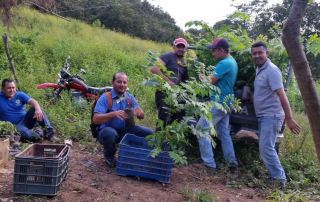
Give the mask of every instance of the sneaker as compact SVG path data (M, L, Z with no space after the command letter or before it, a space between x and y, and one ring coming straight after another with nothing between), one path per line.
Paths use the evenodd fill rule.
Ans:
M215 167L211 167L204 164L205 163L202 163L198 164L193 164L193 167L195 167L202 170L210 170L214 171L216 168Z
M61 139L57 138L55 134L55 130L51 129L49 129L44 136L44 140L47 140L51 142L56 142L60 140Z
M108 167L111 168L115 167L116 165L115 160L112 156L112 158L106 158L105 161Z

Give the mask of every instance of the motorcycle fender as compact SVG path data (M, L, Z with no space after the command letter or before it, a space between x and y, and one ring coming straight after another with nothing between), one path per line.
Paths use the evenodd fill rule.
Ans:
M44 83L37 86L38 89L43 89L49 87L57 89L60 87L58 84L50 83Z
M88 100L93 101L91 100L96 100L100 97L92 94L86 93L86 95L88 99Z

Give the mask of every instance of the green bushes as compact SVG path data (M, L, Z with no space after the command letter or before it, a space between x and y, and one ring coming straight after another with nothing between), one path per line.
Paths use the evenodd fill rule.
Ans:
M13 23L16 29L7 30L2 25L0 28L0 33L8 32L10 53L13 58L19 79L18 90L25 92L40 102L41 105L45 110L52 124L57 131L59 136L66 137L70 137L76 140L90 140L89 126L91 109L89 105L78 106L70 101L70 97L67 92L63 93L63 99L58 101L55 105L48 105L48 101L42 96L45 90L35 88L38 84L49 82L56 83L56 75L64 65L66 57L70 54L70 73L77 73L81 69L87 70L87 75L83 76L89 86L103 87L104 86L110 86L113 74L119 71L123 71L128 75L129 81L129 92L135 95L140 105L146 111L146 119L140 122L145 123L150 127L155 127L156 115L154 101L154 90L151 88L138 88L138 83L150 75L149 70L142 65L149 48L160 52L171 51L171 46L164 44L159 44L149 41L145 41L127 36L113 31L91 26L75 20L69 22L52 16L41 14L39 12L23 8L18 18L13 19ZM3 41L0 41L0 79L12 77L11 69L5 51Z

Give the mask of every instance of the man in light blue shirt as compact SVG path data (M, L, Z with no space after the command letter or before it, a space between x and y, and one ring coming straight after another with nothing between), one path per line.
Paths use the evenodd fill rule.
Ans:
M235 168L238 164L235 157L235 154L231 137L229 133L229 122L230 114L224 112L216 107L215 102L217 102L220 104L224 104L223 101L226 96L233 95L233 89L236 79L238 71L238 66L234 58L230 55L229 46L227 39L223 38L216 38L212 44L207 46L210 49L212 49L212 54L215 59L219 61L215 67L211 76L211 84L216 86L220 88L221 92L219 95L219 100L216 100L217 92L210 98L212 105L211 113L212 115L212 124L213 124L217 134L217 136L221 141L224 158L228 164L230 168ZM203 162L203 164L196 164L195 166L203 168L216 168L216 164L214 159L212 147L211 143L205 138L200 137L198 138L200 151ZM201 129L204 130L209 128L208 124L204 118L200 118L197 124L197 127L201 125Z

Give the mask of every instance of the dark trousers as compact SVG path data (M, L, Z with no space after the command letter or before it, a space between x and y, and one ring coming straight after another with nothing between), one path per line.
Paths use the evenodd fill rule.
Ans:
M165 128L167 124L171 124L174 120L180 120L183 116L185 111L177 113L172 113L170 114L167 108L169 108L171 107L164 102L165 97L161 91L156 91L155 96L155 101L158 111L158 119L160 119L164 122L163 127ZM156 127L156 131L160 131L161 129L161 127Z
M137 125L135 125L135 126L117 130L111 127L105 127L101 129L98 133L98 140L101 145L103 145L103 149L104 157L107 159L114 158L115 152L116 154L117 149L115 145L121 141L125 134L129 133L141 137L145 137L153 134L153 131L149 128L143 126Z

